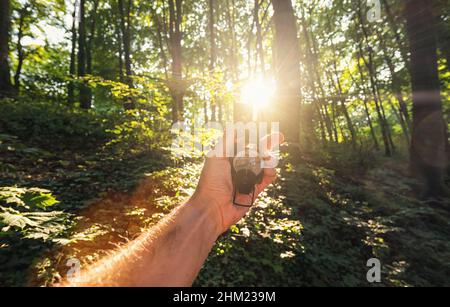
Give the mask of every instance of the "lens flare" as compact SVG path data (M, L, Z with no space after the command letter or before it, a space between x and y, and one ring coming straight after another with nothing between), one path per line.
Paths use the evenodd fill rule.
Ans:
M241 91L241 95L242 103L250 104L255 111L262 109L268 105L273 97L275 90L275 82L272 80L260 76L248 81L243 87Z

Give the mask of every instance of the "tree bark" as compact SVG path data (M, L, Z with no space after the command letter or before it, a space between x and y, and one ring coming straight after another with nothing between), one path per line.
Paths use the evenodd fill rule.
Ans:
M92 74L92 55L93 43L95 36L96 27L97 13L98 8L99 4L99 0L95 0L93 10L90 15L91 22L90 25L89 36L87 40L87 47L86 52L87 62L86 71L87 69L87 74Z
M117 40L117 44L119 72L119 78L120 82L124 83L125 82L124 73L123 52L123 47L122 49L123 41L121 31L121 20L120 16L115 24Z
M83 78L86 74L86 43L85 20L85 0L80 0L79 22L78 31L79 31L78 36L78 76ZM88 109L92 107L91 106L90 91L85 81L84 80L80 82L79 97L80 103L80 107L84 109Z
M155 22L156 30L156 36L160 51L160 55L163 62L164 75L167 83L168 79L169 81L168 66L168 60L167 55L164 48L163 32L163 28L162 28L160 19L155 10L152 9L153 18ZM164 33L164 37L166 34L168 33Z
M280 121L280 126L281 130L285 135L287 141L295 144L299 144L300 108L301 85L300 74L300 56L299 43L297 35L296 17L290 0L272 0L272 5L274 10L274 14L273 18L275 27L274 56L274 70L277 83L277 90L276 94L277 100L275 107L277 111L273 110L276 115L276 120Z
M172 121L175 122L183 120L183 100L185 93L185 86L182 77L182 49L181 45L182 35L181 31L182 11L182 0L169 0L169 30L170 50L172 58L172 78L170 82L170 90L173 101L172 110Z
M71 78L69 81L67 90L68 92L68 103L69 105L73 105L75 101L75 85L73 79L75 78L76 68L76 48L77 40L76 17L76 12L78 8L78 0L74 0L74 8L72 16L72 25L71 32L72 36L71 41L71 52L69 70L69 77Z
M408 0L406 3L405 14L407 21L407 32L410 45L411 61L411 77L413 96L413 123L410 158L412 168L418 177L425 180L425 196L434 198L446 195L444 180L445 170L448 164L448 157L445 150L449 143L446 137L446 125L443 118L442 104L437 63L436 20L432 2L425 0Z
M123 49L124 60L125 72L125 83L131 88L133 88L132 70L131 55L131 4L132 6L131 0L128 0L126 10L125 7L124 0L118 0L118 6L120 18L120 24L121 34ZM135 107L134 99L131 97L127 97L124 106L126 110L134 109Z
M9 41L10 21L10 0L0 0L0 98L5 97L10 97L14 95L14 91L13 86L11 82L11 75L9 63Z
M17 93L19 93L20 89L20 80L24 59L25 61L25 53L23 49L22 40L22 39L24 35L23 30L24 32L24 20L26 16L28 8L28 7L27 3L19 12L20 16L19 18L19 22L17 40L17 61L18 61L16 69L14 76L14 86Z
M262 35L261 24L259 16L260 6L260 0L254 0L254 19L256 30L257 54L258 52L261 68L261 72L264 76L265 72L265 63L263 45L263 40Z
M209 0L209 15L208 24L209 32L210 54L210 60L209 67L210 79L214 81L214 74L216 62L217 55L216 53L217 49L216 45L215 28L215 0ZM217 115L217 111L218 107L217 102L217 97L214 93L211 99L210 103L211 113L211 121L214 122L218 121ZM215 86L215 82L210 83ZM211 91L215 93L215 88Z

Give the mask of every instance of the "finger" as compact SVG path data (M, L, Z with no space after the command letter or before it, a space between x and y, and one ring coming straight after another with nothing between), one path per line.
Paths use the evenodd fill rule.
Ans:
M264 172L263 178L261 182L262 183L257 184L256 187L257 194L258 194L264 190L267 186L274 182L277 177L277 173L276 169L272 168L267 168L263 170Z

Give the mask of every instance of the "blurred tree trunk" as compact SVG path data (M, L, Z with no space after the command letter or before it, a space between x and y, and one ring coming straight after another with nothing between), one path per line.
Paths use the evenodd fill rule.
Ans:
M170 51L172 58L172 76L169 87L173 101L172 110L172 121L175 122L183 120L183 98L185 94L185 86L182 77L182 49L181 45L182 35L181 31L182 13L182 0L169 0L169 29Z
M85 0L80 0L79 21L78 32L78 76L83 78L86 74L86 42L85 19ZM85 81L81 81L80 86L79 93L80 107L84 109L89 109L91 106L90 91Z
M300 108L301 85L300 74L300 56L299 43L297 33L296 19L292 5L291 0L272 0L272 4L274 11L275 38L273 51L274 53L274 67L275 77L277 82L276 103L273 111L277 110L275 120L280 121L280 129L285 135L287 141L296 145L299 144Z
M0 0L0 98L12 96L14 92L13 86L11 82L11 77L9 63L9 43L10 17L10 0Z
M229 41L229 51L228 64L232 80L235 85L238 82L239 76L238 60L236 48L237 50L236 29L235 31L236 18L236 11L235 0L226 0L226 16L228 29ZM240 105L237 99L233 99L233 121L239 121L239 114L241 113L240 109Z
M167 34L168 33L163 33L163 28L161 24L160 16L157 15L156 10L152 9L152 13L156 28L156 36L158 44L158 46L160 50L160 55L163 62L163 66L166 83L169 79L169 76L167 66L168 68L168 60L167 55L164 48L164 43L163 36L164 38Z
M262 35L261 24L259 16L260 8L260 1L262 0L254 0L254 19L256 31L257 52L258 53L261 67L261 72L264 76L265 72L265 63L263 45L263 39Z
M75 84L73 80L75 78L76 68L76 49L77 39L76 18L76 14L78 7L78 0L74 0L74 8L72 16L72 20L71 35L72 33L71 42L71 52L69 70L69 76L71 79L68 84L68 103L69 105L73 105L75 101Z
M236 11L235 4L235 0L227 0L226 12L226 16L228 25L228 30L230 38L230 56L229 60L232 80L237 83L239 77L238 68L238 62L236 49L237 47L235 24L236 22L235 9Z
M410 154L410 160L413 171L420 177L424 179L426 184L425 197L437 197L444 196L446 192L444 181L444 176L448 161L446 150L448 143L446 136L446 127L443 116L437 61L436 20L436 15L431 1L423 0L408 0L406 3L405 14L407 21L407 32L410 45L411 61L411 76L413 96L413 124Z
M394 35L395 41L397 45L401 55L403 61L408 70L409 70L410 65L409 64L409 60L407 54L407 47L404 40L401 39L399 29L398 22L395 17L393 13L390 5L388 0L382 0L383 7L385 10L390 28L391 28Z
M115 24L115 28L117 40L117 49L118 53L119 77L120 82L124 83L124 71L123 54L123 50L122 46L123 42L121 31L121 20L120 15L118 19L117 17L117 21Z
M340 103L342 114L343 114L347 124L347 127L350 133L351 137L351 142L353 146L356 146L357 139L357 135L352 121L345 104L346 99L345 98L342 87L339 74L337 68L336 59L332 59L332 65L333 69L336 79L336 84L333 83L333 85L336 91L337 91L338 99ZM330 78L331 82L333 82L333 78ZM333 49L336 50L336 48Z
M98 8L99 4L99 0L95 0L97 1L94 1L94 6L92 11L90 15L90 25L89 36L87 40L87 48L86 50L87 64L86 71L87 69L87 74L92 74L92 58L93 42L95 38L96 27L97 13Z
M118 0L118 5L120 20L120 24L122 43L122 48L124 57L125 73L125 83L131 88L133 88L132 72L131 55L131 4L132 6L131 0L127 1L127 8L125 8L124 0ZM134 100L129 96L125 102L124 106L126 110L133 109L135 106Z
M379 124L381 129L382 137L383 142L385 151L385 155L389 157L392 156L394 150L393 145L392 139L390 135L389 127L382 104L377 87L376 72L375 74L372 52L373 52L369 42L369 35L365 26L361 5L361 0L358 1L357 20L358 21L364 37L357 36L356 38L358 42L357 44L359 54L359 58L363 60L365 66L369 74L370 86L375 104L375 107L378 118ZM366 45L366 50L370 58L367 61L364 55L364 50L362 44L364 41ZM358 32L358 28L354 31Z
M210 52L209 75L210 79L210 83L214 88L216 85L215 78L214 74L217 56L217 51L215 33L215 0L209 0L209 16L208 20L209 36ZM217 115L217 97L215 89L212 89L213 94L211 98L210 104L211 112L211 116L210 121L215 122L218 120Z
M380 149L378 140L377 139L373 125L368 106L368 101L367 97L369 96L367 92L366 86L358 84L352 74L349 76L353 79L352 80L358 87L363 93L364 98L363 99L363 104L368 124L370 129L370 133L376 150L378 151ZM365 81L364 80L364 77L362 69L360 62L358 57L358 59L357 64L361 82Z
M401 126L403 134L406 142L409 146L409 126L408 128L409 116L406 104L403 99L401 91L401 85L400 81L397 77L395 70L394 64L391 59L394 55L390 56L387 52L387 47L383 35L376 29L377 38L380 43L382 51L382 55L385 62L389 70L391 77L391 90L395 97L398 103L398 108L395 107L388 97L388 101L397 119Z
M330 117L326 100L326 95L322 80L320 73L321 67L318 58L318 52L317 43L312 33L308 35L309 31L306 31L305 38L306 36L306 43L311 51L313 72L313 77L314 75L321 95L320 104L323 114L325 122L325 126L326 126L329 137L332 142L338 142L338 139L334 137L337 133L333 134L333 123ZM309 44L309 38L312 41ZM304 22L304 26L306 26L306 22Z
M94 2L94 6L92 11L90 14L90 19L89 36L86 37L86 72L88 75L92 75L92 57L93 41L95 37L96 23L97 15L97 11L99 3L99 0L95 0ZM89 96L89 100L92 101L92 92L91 88L88 88L88 92L87 93Z
M17 50L17 65L16 70L14 76L14 86L17 94L20 90L20 80L24 59L25 61L25 53L23 49L22 40L22 39L24 35L24 22L28 9L28 4L25 4L23 8L19 10L19 21L17 37L17 42L16 46Z

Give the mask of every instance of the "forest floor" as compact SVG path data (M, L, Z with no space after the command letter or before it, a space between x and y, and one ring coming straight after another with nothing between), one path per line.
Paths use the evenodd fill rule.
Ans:
M305 155L297 166L283 162L280 178L260 197L247 217L219 238L194 285L201 286L450 286L450 212L444 207L437 207L414 198L415 182L408 175L406 163L401 158L380 159L375 166L363 173L346 172ZM100 154L76 153L69 151L54 153L44 152L37 148L16 147L3 152L0 167L0 192L4 193L13 187L27 188L36 187L49 190L59 202L53 208L62 214L48 224L50 231L40 227L39 232L30 231L18 237L5 230L0 237L0 286L48 285L63 279L68 272L67 260L71 258L79 259L82 267L93 262L118 246L137 237L141 232L155 224L194 190L202 164L192 162L187 165L169 166L154 155L144 155L127 160ZM369 284L366 278L367 262L371 258L378 258L381 263L381 283Z

